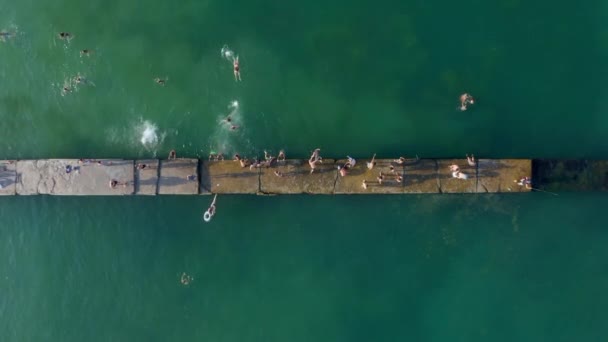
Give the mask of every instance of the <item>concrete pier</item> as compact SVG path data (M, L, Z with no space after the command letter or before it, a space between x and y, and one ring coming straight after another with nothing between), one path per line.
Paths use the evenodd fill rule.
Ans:
M359 159L343 178L337 168L345 164L346 160L324 159L311 175L307 159L295 159L276 162L270 167L253 168L245 167L234 161L203 161L196 159L155 160L92 160L63 159L0 161L0 195L133 195L255 194L266 195L291 194L378 194L497 193L527 192L532 191L513 181L532 176L533 187L551 191L608 191L608 161L569 160L479 159L476 165L471 166L463 159L413 159L400 164L391 159L377 159L373 169L368 169L365 159ZM454 178L448 167L455 163L467 177L463 179ZM377 181L381 171L384 176L382 182ZM364 179L368 188L362 186ZM117 183L111 186L112 179Z

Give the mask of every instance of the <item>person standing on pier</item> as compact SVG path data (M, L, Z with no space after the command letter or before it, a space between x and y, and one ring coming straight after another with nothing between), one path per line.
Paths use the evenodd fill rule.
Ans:
M311 168L310 174L312 174L314 172L317 163L322 163L322 159L319 154L320 150L319 148L318 148L314 150L310 158L309 159L309 164Z
M467 161L470 167L471 166L476 166L476 161L474 155L469 156L467 153L466 158L467 156Z
M376 164L375 159L376 154L374 154L371 160L372 161L367 162L367 168L371 171Z

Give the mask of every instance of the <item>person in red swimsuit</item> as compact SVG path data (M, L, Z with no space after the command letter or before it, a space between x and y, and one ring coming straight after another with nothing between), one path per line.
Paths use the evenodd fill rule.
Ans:
M239 59L238 54L233 60L233 70L235 78L235 81L241 81Z

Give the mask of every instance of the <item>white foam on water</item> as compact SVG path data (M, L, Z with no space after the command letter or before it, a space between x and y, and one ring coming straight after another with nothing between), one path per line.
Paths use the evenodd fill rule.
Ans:
M157 133L158 127L154 124L147 120L142 123L140 128L141 132L141 136L140 141L145 147L153 147L159 143L159 137Z
M221 57L231 62L233 61L235 54L236 53L227 46L229 45L224 45L221 50Z

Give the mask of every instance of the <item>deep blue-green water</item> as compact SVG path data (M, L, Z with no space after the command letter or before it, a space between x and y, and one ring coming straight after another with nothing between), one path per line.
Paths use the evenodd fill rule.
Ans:
M179 156L206 157L210 150L252 156L284 148L288 156L303 157L319 146L326 158L352 155L358 158L411 156L458 157L470 152L482 157L608 158L606 85L608 52L607 3L599 1L579 3L507 0L495 1L328 2L230 1L135 2L62 0L54 2L0 0L0 30L11 34L0 45L0 159L52 158L163 157L174 148ZM535 193L515 195L218 197L218 213L210 224L200 222L210 197L102 198L0 197L0 314L0 341L401 341L598 341L608 335L608 311L604 293L608 285L608 196L603 194ZM235 82L230 61L220 51L225 45L240 57L242 82ZM467 112L458 111L458 96L469 91L477 101ZM230 115L239 128L234 131L220 121ZM71 42L56 39L60 31L72 33ZM179 281L183 272L194 278L187 286ZM167 79L165 87L153 82L156 77ZM90 56L80 56L81 49L91 49ZM73 82L79 74L86 82Z

